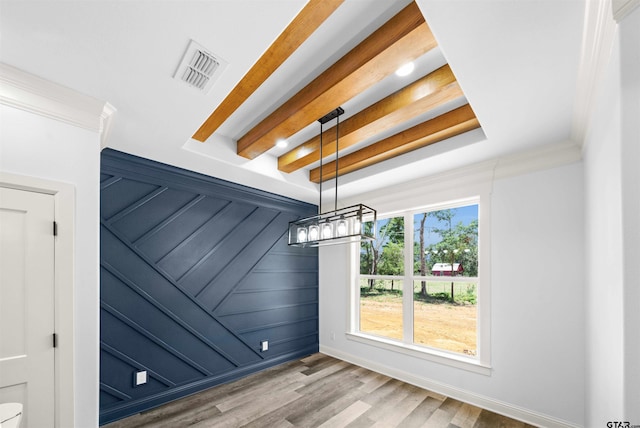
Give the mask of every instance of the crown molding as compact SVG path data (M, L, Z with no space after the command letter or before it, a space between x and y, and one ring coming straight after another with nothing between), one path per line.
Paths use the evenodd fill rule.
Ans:
M581 161L582 157L581 148L576 143L571 140L567 140L559 143L541 146L532 150L517 153L498 158L495 164L493 179L497 179L508 178L562 166Z
M612 0L612 10L614 19L619 23L635 9L640 5L640 0Z
M117 111L114 106L107 102L105 102L100 117L100 130L101 150L107 147L107 141L111 131L113 123L114 116Z
M377 207L384 206L395 206L408 203L419 194L420 201L425 201L426 195L442 201L449 197L457 198L456 194L462 188L464 193L475 192L479 194L485 192L491 192L494 181L567 165L581 161L582 155L581 147L571 140L567 140L558 143L541 146L533 149L503 156L428 176L350 197L341 202L345 207L350 204L361 203Z
M101 146L104 147L111 128L116 110L112 105L66 87L57 84L3 63L0 63L0 103L9 106L95 132L101 135Z
M585 11L583 35L583 41L576 92L576 98L572 129L572 139L582 146L586 136L595 101L596 95L610 59L616 28L616 24L611 14L612 0L602 0L585 2ZM640 0L629 0L627 2L636 2ZM613 0L617 2L626 0Z

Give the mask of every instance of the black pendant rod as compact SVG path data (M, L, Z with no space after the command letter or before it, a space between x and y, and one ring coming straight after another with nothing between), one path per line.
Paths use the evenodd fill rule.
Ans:
M323 178L322 174L323 156L323 123L321 118L320 120L320 128L321 132L320 137L320 174L319 191L320 195L319 200L318 214L322 214L322 186Z
M317 120L321 123L320 146L320 195L319 206L318 211L320 215L322 212L322 193L323 171L323 124L337 117L336 134L336 165L335 188L335 194L334 211L337 211L338 174L338 157L339 123L339 117L344 113L344 109L339 107Z
M338 154L339 132L340 117L338 114L337 118L336 133L336 142L335 159L336 157L335 164L335 189L334 208L334 212L337 212L338 187L338 158L339 160Z

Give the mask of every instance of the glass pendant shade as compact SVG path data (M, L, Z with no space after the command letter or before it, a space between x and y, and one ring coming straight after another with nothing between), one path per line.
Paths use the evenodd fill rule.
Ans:
M306 242L307 240L307 228L303 227L298 227L297 230L297 241L302 242Z
M308 240L310 241L314 241L318 240L319 236L319 229L317 225L318 224L313 224L309 226L309 231Z
M362 204L360 204L317 215L289 222L289 245L304 247L313 247L375 239L375 231L367 232L363 231L361 226L364 221L371 221L376 225L376 211Z
M345 236L348 234L348 225L346 220L342 217L341 218L341 219L336 222L336 236L340 237Z
M322 239L329 239L333 238L333 229L332 224L327 221L326 223L322 224Z

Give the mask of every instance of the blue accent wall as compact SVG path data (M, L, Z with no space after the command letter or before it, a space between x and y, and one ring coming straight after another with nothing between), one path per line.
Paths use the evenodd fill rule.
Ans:
M301 249L287 246L288 221L318 213L316 206L111 150L102 151L101 170L101 188L100 415L101 425L286 361L292 360L318 351L318 261L316 249ZM134 387L134 373L147 370L148 383ZM269 342L269 351L260 352L263 339Z

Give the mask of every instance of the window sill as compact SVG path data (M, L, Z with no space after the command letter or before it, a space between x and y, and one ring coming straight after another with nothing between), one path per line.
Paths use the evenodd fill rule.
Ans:
M385 349L429 361L487 376L491 376L491 367L475 359L453 353L407 344L389 339L357 332L346 332L347 339L372 346Z

